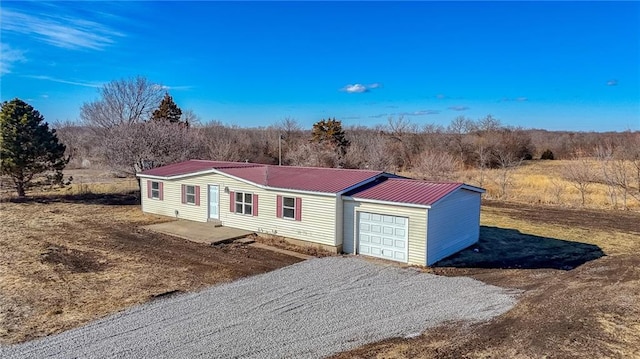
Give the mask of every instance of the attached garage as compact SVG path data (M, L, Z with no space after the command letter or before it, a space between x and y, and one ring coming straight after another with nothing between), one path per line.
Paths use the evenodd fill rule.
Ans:
M480 199L483 189L459 183L438 183L401 179L386 179L369 188L349 193L343 197L343 252L386 259L410 264L431 265L442 259L476 243L479 239Z
M404 217L379 214L367 212L359 212L357 230L358 233L359 253L372 256L406 263L408 259L408 219Z

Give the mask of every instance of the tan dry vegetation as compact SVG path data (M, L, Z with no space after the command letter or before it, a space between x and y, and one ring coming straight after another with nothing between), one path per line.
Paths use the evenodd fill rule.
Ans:
M570 207L581 207L580 192L567 180L562 176L563 168L569 164L572 160L553 160L549 161L536 160L532 161L526 161L520 166L514 169L511 174L505 200L520 203L554 205ZM588 188L585 207L589 208L610 209L615 207L608 193L607 186L602 183L592 183ZM502 169L487 169L485 173L485 178L483 186L487 191L484 198L495 199L500 198L499 179ZM475 169L467 169L456 174L456 179L473 185L479 186L480 171ZM628 210L640 210L640 202L628 195ZM618 195L618 209L622 209L622 197ZM600 165L596 160L592 161L594 169Z
M215 248L141 230L138 226L165 221L165 218L142 214L135 196L127 193L66 195L67 190L63 188L64 195L47 195L21 203L1 202L0 206L2 234L0 238L0 343L15 343L60 332L168 293L193 291L206 286L268 271L297 262L299 259L276 253L246 246L226 245ZM90 193L99 192L102 185L92 187Z
M524 290L515 307L510 311L488 322L476 324L452 323L428 330L419 337L408 339L393 339L373 344L335 356L341 358L640 358L640 240L640 215L634 212L567 209L541 206L513 205L489 201L483 206L481 240L476 246L444 260L436 267L427 270L436 274L451 276L469 276L493 285Z

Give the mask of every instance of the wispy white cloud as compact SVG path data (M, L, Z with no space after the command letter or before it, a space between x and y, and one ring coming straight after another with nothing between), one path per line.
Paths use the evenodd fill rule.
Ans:
M447 108L454 111L465 111L471 108L467 107L468 106L452 106Z
M409 112L404 112L399 115L410 116L418 116L431 115L438 114L441 112L437 110L421 110L417 111Z
M370 118L379 118L386 117L389 115L386 113L381 113L383 114L379 114L367 116Z
M363 93L368 91L367 87L363 85L359 84L349 84L342 88L343 91L350 93Z
M607 86L616 86L618 85L618 81L616 79L612 79L606 82Z
M180 86L171 86L158 84L154 84L156 85L153 85L154 89L161 90L169 91L170 90L174 90L178 91L185 90L189 90L193 88L193 86L184 85Z
M79 81L60 79L49 76L43 75L28 75L24 77L26 77L41 80L51 81L54 82L66 84L78 86L97 88L101 87L104 83L95 82L91 82Z
M443 99L447 98L447 96L443 94L437 94L435 97L438 99Z
M377 89L382 87L382 83L374 83L367 85L360 84L356 83L357 84L349 84L340 89L342 91L349 93L363 93L368 92L372 89Z
M526 97L507 98L505 98L507 97L500 99L500 102L524 102L528 101L528 98Z
M11 72L14 64L20 62L25 62L24 52L18 49L14 49L6 43L0 43L0 76Z
M4 8L2 16L2 25L3 31L7 31L29 35L53 46L69 49L79 49L102 50L115 43L116 38L124 36L125 35L105 25L93 21L62 15L36 14L30 14L24 13L10 9Z

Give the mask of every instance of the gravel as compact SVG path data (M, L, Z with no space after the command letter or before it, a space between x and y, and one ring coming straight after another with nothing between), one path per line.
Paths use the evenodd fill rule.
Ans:
M355 257L330 257L308 260L268 273L209 288L200 292L162 299L138 306L64 333L22 344L0 347L0 358L149 358L206 357L227 358L318 358L392 337L411 337L446 321L484 321L509 310L516 302L516 293L464 277L443 277L425 273L413 268L401 268L387 264L374 263Z

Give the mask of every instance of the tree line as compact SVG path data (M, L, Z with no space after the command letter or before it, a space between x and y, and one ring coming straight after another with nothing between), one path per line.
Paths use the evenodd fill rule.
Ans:
M191 111L182 111L165 88L141 77L112 81L101 88L97 99L81 106L79 121L52 124L62 147L49 146L47 151L64 152L56 166L69 163L72 167L90 167L95 161L127 176L152 168L193 158L289 165L352 168L411 173L423 179L448 180L460 169L475 168L479 174L478 185L483 185L485 171L498 168L505 193L511 171L524 161L534 159L572 159L586 157L606 158L609 167L618 162L635 167L635 171L626 170L626 181L640 185L640 132L556 132L507 126L491 115L475 120L459 116L445 126L433 124L419 125L402 116L388 118L386 123L373 126L345 126L336 118L319 119L310 129L303 128L295 119L287 118L266 127L250 128L213 121L204 123ZM2 124L8 123L9 104L4 103ZM606 177L610 178L621 170L608 169ZM33 120L39 123L45 121L38 113ZM9 172L3 158L3 175Z

